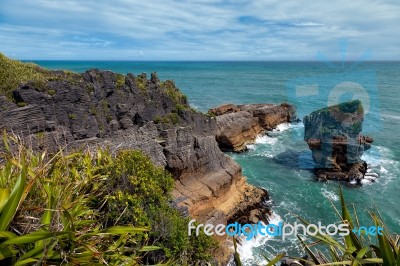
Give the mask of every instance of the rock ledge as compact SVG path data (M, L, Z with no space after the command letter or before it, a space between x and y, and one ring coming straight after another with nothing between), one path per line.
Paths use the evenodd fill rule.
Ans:
M226 104L209 110L209 114L216 117L217 127L215 134L220 148L224 151L242 152L247 149L246 145L254 142L257 136L273 129L282 123L292 122L296 120L296 110L294 106L286 103L279 104L281 105L267 104L250 104L242 105Z

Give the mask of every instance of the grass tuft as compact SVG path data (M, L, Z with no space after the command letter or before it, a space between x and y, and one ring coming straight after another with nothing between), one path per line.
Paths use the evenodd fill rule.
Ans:
M0 92L6 96L11 99L12 90L16 89L20 84L25 83L31 81L36 83L37 82L41 83L47 81L50 75L50 71L42 68L35 64L31 63L25 63L7 58L4 54L0 53Z

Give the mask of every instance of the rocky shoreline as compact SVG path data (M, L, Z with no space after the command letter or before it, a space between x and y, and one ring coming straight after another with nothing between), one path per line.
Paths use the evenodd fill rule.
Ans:
M263 204L268 198L267 191L247 183L240 166L232 159L223 153L220 148L225 143L216 141L224 130L223 126L230 115L235 120L242 116L252 122L257 130L251 135L242 134L242 143L248 143L265 130L272 128L281 122L286 122L292 109L289 105L247 105L235 107L244 111L214 115L206 115L191 109L185 96L177 89L172 81L161 82L154 72L149 80L145 73L137 76L132 74L124 75L92 69L81 74L54 71L52 79L44 83L29 83L21 85L12 92L12 98L0 95L0 130L17 135L34 150L45 150L55 152L62 148L68 152L84 148L106 147L114 151L121 149L139 149L149 156L155 164L164 167L174 175L175 185L173 192L174 204L183 214L187 214L201 222L214 224L225 223L232 219L249 217L253 220L267 218L268 209ZM227 248L217 259L222 262L227 259L231 251ZM241 144L241 151L246 147ZM1 142L0 150L4 149Z
M176 87L173 81L160 81L154 72L148 80L146 73L136 76L132 74L125 75L93 69L80 74L52 71L53 78L44 83L31 82L21 85L13 91L11 97L0 96L0 130L19 136L32 149L56 152L61 148L68 152L78 149L104 147L114 152L120 149L138 149L148 155L154 164L161 166L172 173L175 179L172 204L184 214L192 217L201 223L222 224L232 221L247 223L268 222L270 211L265 202L269 201L268 191L248 184L239 165L222 151L242 152L260 135L275 128L280 124L297 121L296 108L289 104L250 104L242 105L226 104L209 110L208 114L199 113L190 107L186 97ZM333 179L360 184L361 180L374 174L368 172L366 163L360 159L364 151L370 147L373 138L360 135L362 127L363 111L361 103L356 101L315 111L304 118L305 130L305 140L312 152L317 177L324 180ZM226 261L231 252L225 239L220 239L222 250L217 257L217 261ZM1 142L0 151L5 148Z

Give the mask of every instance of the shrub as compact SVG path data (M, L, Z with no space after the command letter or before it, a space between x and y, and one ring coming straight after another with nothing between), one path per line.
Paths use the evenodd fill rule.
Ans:
M121 89L125 84L125 76L121 74L117 74L116 77L116 85L117 89Z
M187 264L192 261L211 259L210 252L216 245L214 241L209 237L202 235L198 238L187 236L187 229L188 219L181 217L177 210L170 207L169 202L171 199L170 193L173 187L173 178L171 174L167 172L162 168L154 166L147 157L136 151L123 151L117 155L113 164L103 174L116 177L110 180L107 194L108 206L104 215L107 225L119 224L144 227L143 226L151 228L149 232L140 236L142 241L148 241L155 242L158 246L162 247L163 257L180 261L182 265ZM159 263L150 254L146 258L148 263L154 264Z
M182 113L184 110L189 109L187 107L181 104L176 104L175 109L175 111L178 113Z
M88 152L65 155L60 153L47 160L45 154L36 154L20 145L13 152L7 139L5 144L7 152L1 155L3 161L0 176L0 261L2 265L48 264L52 265L64 263L75 265L88 265L108 263L112 265L118 265L122 260L131 264L137 263L143 250L158 249L154 247L143 247L130 251L125 250L121 244L123 239L135 239L135 234L146 232L148 228L141 228L114 226L107 227L102 224L99 209L92 203L94 198L102 193L102 188L105 184L106 178L96 173L102 166L111 162L111 158L106 152L99 150L96 158Z
M162 117L158 115L156 115L153 120L155 124L156 123L157 124L162 122Z
M177 113L173 112L170 113L162 116L155 116L153 120L156 124L162 123L162 124L167 126L170 125L175 125L179 123L179 116Z
M25 102L18 102L17 105L19 107L23 107L27 106L27 103Z
M161 88L163 88L165 94L171 98L175 104L187 105L187 97L177 88L176 87L174 82L170 80L166 80L166 81L160 83Z
M145 73L142 73L142 74L135 77L135 83L138 89L143 92L146 92L148 87L148 81Z
M319 265L323 266L334 265L376 265L391 266L400 265L400 236L391 234L380 216L373 212L369 212L372 220L375 226L383 228L383 235L376 233L376 239L371 238L368 233L363 231L360 236L351 231L355 228L360 228L356 210L354 215L355 219L351 216L346 204L341 187L339 187L339 194L341 202L341 214L332 203L333 210L338 216L341 223L345 223L349 225L350 233L339 240L327 234L322 234L317 232L314 236L307 236L308 239L304 239L298 235L297 236L307 255L302 258L291 257L302 264L292 263L298 265ZM281 252L272 259L266 258L269 262L267 266L276 265L286 254ZM234 260L236 265L242 265L240 257L237 251L236 240L237 239L233 238L234 248ZM297 217L306 227L311 223L298 216Z
M0 265L44 264L49 265L69 264L74 265L137 265L143 263L161 263L176 261L180 265L207 259L214 244L213 240L203 235L196 239L187 237L187 220L181 217L177 211L169 206L170 194L173 184L173 177L162 168L154 166L146 156L137 151L128 150L122 151L113 156L107 151L99 149L93 152L83 151L65 155L62 151L51 157L27 149L15 139L11 142L5 138L6 151L0 155L1 160L0 183Z
M54 96L56 93L57 92L53 89L48 90L47 92L50 96Z
M68 115L69 119L74 120L78 119L77 118L77 115L73 113L71 113Z

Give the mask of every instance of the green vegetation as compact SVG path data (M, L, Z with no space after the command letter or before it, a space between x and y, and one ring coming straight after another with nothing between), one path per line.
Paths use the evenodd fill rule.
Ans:
M358 113L363 114L364 111L363 108L362 104L360 100L353 100L351 101L340 103L336 105L326 107L314 112L323 113L333 113L331 112L338 113L342 112L345 113Z
M391 234L380 216L373 212L369 212L371 219L375 226L379 226L383 228L383 235L376 234L376 239L371 238L365 231L359 236L351 231L355 228L360 228L356 210L354 208L354 215L355 219L351 216L346 204L341 187L339 193L341 204L341 214L332 203L332 205L341 222L349 224L350 234L339 241L328 235L324 235L318 234L314 236L309 236L314 242L309 244L299 236L298 237L311 261L317 265L396 265L400 266L400 236ZM296 217L307 226L309 223L300 217Z
M169 96L174 102L176 104L186 104L187 102L187 97L177 88L176 87L174 82L170 80L167 80L163 82L160 82L160 87L163 88L165 94Z
M1 93L11 98L11 94L12 90L17 88L21 83L25 83L29 81L36 82L46 81L50 72L34 64L30 63L23 63L19 61L10 59L1 53L0 54L0 93Z
M210 251L214 248L215 242L204 235L197 238L187 236L187 219L182 217L169 204L173 180L172 176L162 168L154 166L149 159L138 151L120 151L114 157L107 150L85 151L69 154L58 153L51 157L43 153L34 153L18 143L17 138L11 139L4 138L6 151L0 155L1 160L0 183L0 265L135 265L165 263L171 265L201 264L210 258Z
M135 83L138 89L142 91L142 92L146 92L148 87L148 83L147 78L145 73L144 73L140 75L138 75L135 79Z
M176 104L175 108L175 112L180 113L185 110L187 109L187 107L181 104Z
M362 123L361 121L357 121L359 122L355 122L352 126L352 129L354 133L359 133L362 129Z
M110 122L113 118L111 114L111 112L108 100L104 99L99 102L99 104L100 104L107 121L108 122Z
M47 92L50 96L54 96L56 93L57 92L53 89L48 90Z
M39 138L42 139L45 137L45 132L41 131L38 132L34 134Z
M125 76L121 74L117 74L116 79L116 85L117 89L121 89L125 84Z
M69 119L74 120L78 119L77 118L77 115L73 113L71 113L68 115Z
M357 113L355 112L363 113L364 110L363 109L362 104L360 100L352 100L352 101L341 103L336 106L339 112L340 111L346 113Z
M299 234L297 237L302 245L309 259L290 257L300 262L304 265L319 265L323 266L344 265L350 265L354 266L365 265L400 266L400 235L391 234L380 216L373 212L369 212L372 221L375 226L383 228L383 235L376 233L376 239L372 238L368 233L362 230L360 236L351 231L355 228L360 228L359 222L356 209L354 208L354 218L352 217L345 201L341 187L339 187L339 194L341 202L341 212L336 208L332 202L333 210L337 215L340 220L339 223L344 223L349 225L350 234L339 240L327 234L322 234L318 233L314 236L306 236L310 239L303 239ZM280 253L272 259L265 257L269 262L267 266L276 265L286 254ZM234 260L237 265L242 265L239 253L237 253L236 239L233 237L234 249ZM306 227L311 223L298 216L297 217ZM379 215L379 209L375 210Z
M25 107L27 104L28 103L22 102L18 102L17 105L19 107Z
M161 123L165 125L174 125L178 124L179 120L179 116L176 112L172 112L163 116L155 116L153 121L157 124Z
M17 88L20 84L31 82L36 91L46 92L51 96L55 95L55 90L48 88L47 81L64 80L76 85L80 84L83 80L82 75L69 71L53 72L46 69L42 68L35 64L31 63L25 63L7 58L4 54L0 53L0 94L4 94L10 99L12 99L12 91Z
M211 118L215 118L216 116L216 114L212 112L208 111L206 114L206 116L207 116Z
M156 115L153 120L154 122L154 123L158 124L162 122L162 117L158 115Z
M319 129L319 136L322 137L329 137L334 134L334 130L329 128L330 127L325 126L321 126Z
M90 108L89 106L89 110L90 114L97 116L97 108L95 106L91 106Z

